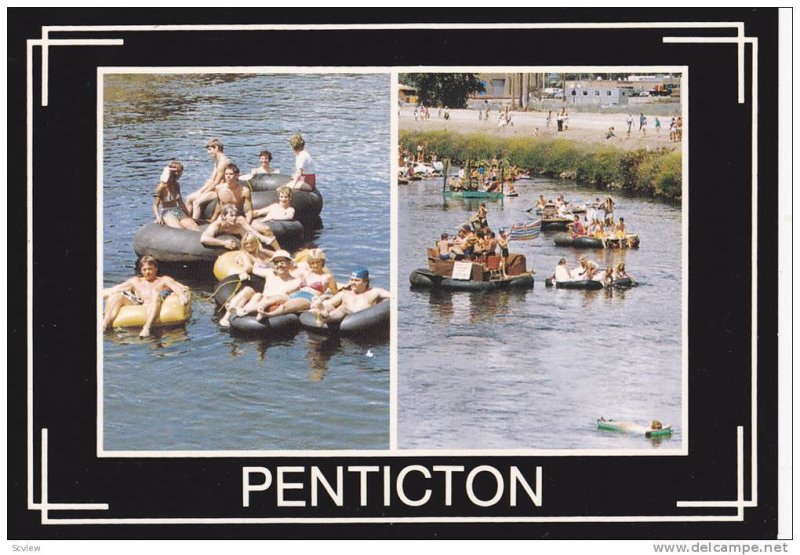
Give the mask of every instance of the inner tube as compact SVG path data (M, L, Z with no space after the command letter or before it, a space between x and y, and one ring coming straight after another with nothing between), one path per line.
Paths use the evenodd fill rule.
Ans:
M258 276L251 275L249 280L244 281L240 280L238 274L233 274L220 281L211 297L219 308L232 299L234 295L244 288L249 286L257 292L263 291L265 283L265 279Z
M600 249L605 248L601 239L588 236L578 236L573 238L569 233L559 233L554 237L554 241L557 246L564 246L576 248L596 248ZM627 248L627 245L622 245L620 240L616 238L610 238L606 240L607 248L618 248L620 247ZM638 235L630 234L627 239L632 248L639 248L639 240Z
M613 286L617 288L628 288L636 285L630 277L625 278L620 278L613 281Z
M571 289L599 289L603 287L603 283L595 280L583 280L564 282L557 282L551 277L545 278L545 286L549 288L555 286L558 288ZM628 278L621 278L613 281L612 286L616 288L626 288L633 287L635 284L631 278L627 277ZM601 284L598 286L593 285L593 283Z
M192 311L191 306L191 295L188 303L184 305L177 294L171 294L166 297L162 303L159 316L152 325L154 327L167 327L183 325L191 316ZM124 305L111 325L116 328L142 327L146 321L147 311L145 305Z
M297 314L285 314L266 318L261 321L257 320L255 316L231 317L230 322L230 329L233 334L248 337L268 338L273 337L283 337L292 335L298 331L300 327L300 321Z
M531 273L526 273L515 276L512 276L505 280L480 281L472 280L457 280L439 276L427 269L421 268L413 271L409 277L412 287L440 288L455 291L489 291L501 289L516 288L533 288L534 284L534 280Z
M222 280L231 275L238 275L244 271L244 268L235 262L235 260L241 253L241 251L229 251L219 255L214 264L213 273L218 280Z
M280 187L286 185L292 178L291 176L274 172L273 174L255 174L247 183L253 192L266 191L272 191L276 190Z
M388 299L384 299L377 304L356 313L348 315L338 324L318 323L315 314L308 312L301 313L299 319L302 327L312 332L324 335L340 335L344 336L377 337L385 336L388 331L390 322L391 303Z
M556 281L554 286L558 289L592 290L596 290L603 289L604 285L601 281L593 280L576 280L572 281Z
M310 229L319 229L321 226L320 214L323 207L323 200L321 195L317 190L313 191L293 190L291 205L295 210L294 220L298 221ZM278 202L278 194L276 190L264 190L252 192L252 201L254 209L262 208ZM217 201L215 200L208 203L204 208L202 216L206 219L210 219L213 214L216 207Z
M206 247L200 243L201 232L184 229L179 229L153 223L149 223L138 229L134 238L134 250L138 256L150 255L160 262L194 263L199 262L214 262L220 254L229 251L221 247ZM291 250L301 245L303 240L303 225L297 221L276 221L270 223L270 228L283 248ZM231 238L223 235L222 238Z
M566 230L567 225L573 221L573 220L562 218L544 219L543 217L541 227L542 231L562 230L560 231Z

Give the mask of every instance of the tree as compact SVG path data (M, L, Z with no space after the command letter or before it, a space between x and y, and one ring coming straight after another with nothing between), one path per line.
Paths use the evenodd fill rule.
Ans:
M471 74L457 73L453 74L435 73L412 73L400 75L400 81L413 86L417 89L419 100L426 105L436 105L440 104L452 108L465 108L470 94L484 91L485 89L477 74Z

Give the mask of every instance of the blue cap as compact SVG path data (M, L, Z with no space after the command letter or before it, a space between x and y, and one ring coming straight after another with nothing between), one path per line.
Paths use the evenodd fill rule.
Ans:
M363 266L358 266L351 274L351 278L362 279L369 279L369 272L367 268Z

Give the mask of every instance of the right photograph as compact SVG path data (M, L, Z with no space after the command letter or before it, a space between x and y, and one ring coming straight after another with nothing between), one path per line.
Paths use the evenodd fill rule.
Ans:
M511 73L399 73L398 208L397 447L410 450L480 450L629 452L637 454L684 454L688 443L687 417L688 185L684 172L687 135L686 79L680 68L604 68L596 73L575 73L569 68L522 70Z

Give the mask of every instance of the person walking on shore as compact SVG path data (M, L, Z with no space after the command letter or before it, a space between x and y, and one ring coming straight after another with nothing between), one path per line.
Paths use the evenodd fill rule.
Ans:
M626 120L627 126L627 137L630 137L631 133L632 126L633 120L632 115L629 113Z

